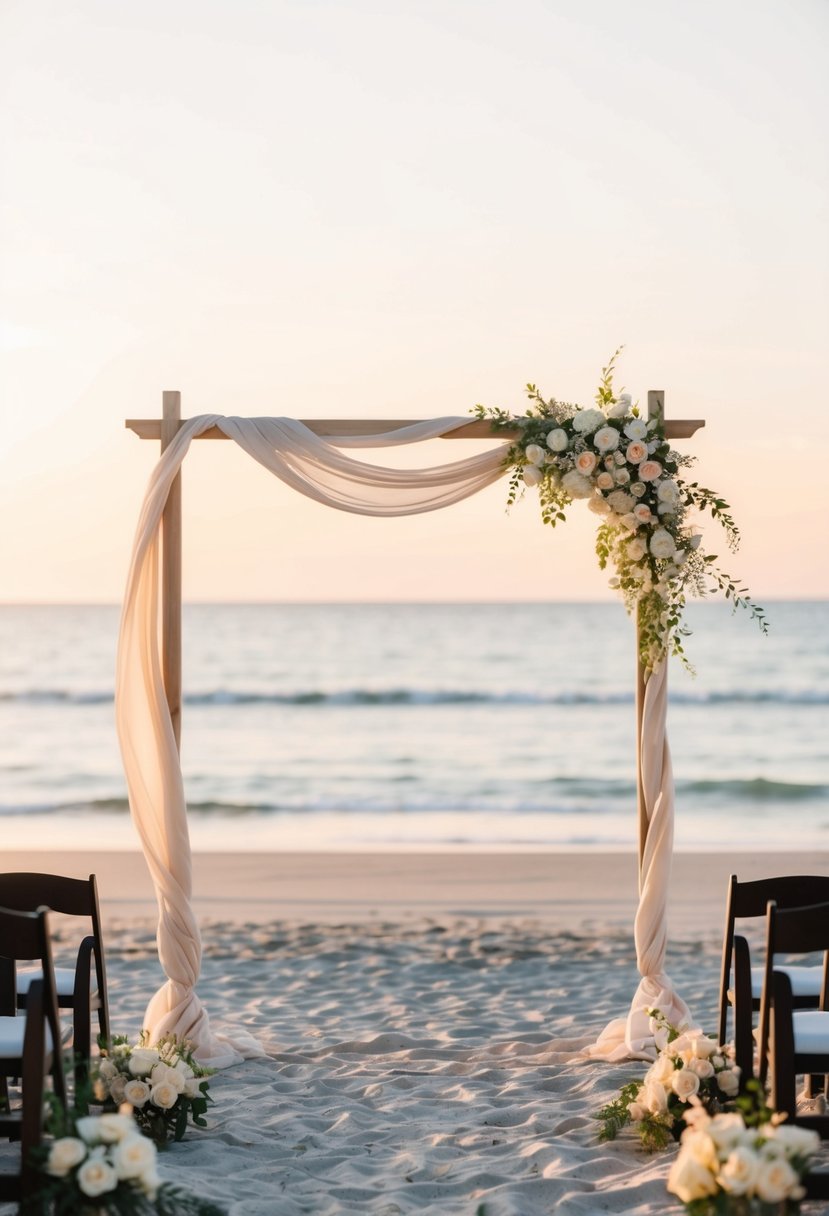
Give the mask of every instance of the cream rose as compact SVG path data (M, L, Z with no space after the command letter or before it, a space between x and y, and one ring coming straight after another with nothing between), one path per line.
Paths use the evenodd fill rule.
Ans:
M46 1169L49 1174L56 1177L64 1177L87 1156L87 1146L83 1140L76 1137L65 1137L55 1141L50 1150L46 1165Z
M691 1047L695 1056L702 1059L709 1059L714 1056L719 1052L720 1046L715 1039L705 1035L699 1035L692 1039Z
M607 500L614 511L620 514L626 514L632 511L635 504L633 499L625 490L617 489L608 495Z
M633 514L639 523L648 523L653 517L650 509L645 503L638 503L633 509Z
M673 506L677 504L679 500L679 489L676 483L668 478L659 483L657 487L657 496L660 502Z
M615 427L605 426L595 432L593 439L593 443L596 450L602 453L614 452L619 447L619 432Z
M179 1097L179 1093L178 1089L167 1081L164 1081L152 1087L150 1095L150 1101L156 1106L164 1110L169 1110L174 1106Z
M118 1176L112 1165L101 1156L95 1156L87 1159L79 1168L76 1175L78 1185L84 1194L90 1197L96 1197L110 1191L115 1190L118 1184Z
M714 1067L709 1059L695 1058L688 1062L687 1067L691 1070L702 1080L710 1079L714 1074Z
M641 1087L637 1099L646 1110L655 1115L667 1113L667 1096L665 1088L661 1083L654 1081L648 1081Z
M647 434L647 424L645 420L640 418L631 419L624 427L624 434L629 440L636 441L643 440Z
M684 1131L681 1138L683 1151L689 1154L700 1164L716 1173L720 1165L716 1147L704 1128L698 1128L691 1126ZM692 1106L691 1110L697 1109Z
M171 1085L176 1089L178 1093L182 1093L185 1085L185 1078L181 1072L175 1067L171 1067L161 1061L153 1070L150 1079L151 1086L154 1087L159 1084L167 1083Z
M156 1162L156 1147L152 1141L140 1134L125 1137L112 1153L112 1162L119 1179L133 1179L143 1177L150 1169L154 1169Z
M567 433L562 428L557 428L550 431L547 436L546 441L547 447L552 451L556 453L564 451L568 448L569 444Z
M619 468L615 471L614 478L616 484L622 486L629 484L630 480L630 475L627 469L623 468Z
M141 1077L149 1075L154 1067L159 1061L159 1052L153 1048L137 1048L132 1053L129 1059L129 1070L132 1076Z
M700 1083L700 1078L690 1069L684 1067L679 1070L675 1070L671 1079L671 1087L681 1101L686 1102L699 1091Z
M573 427L576 432L580 434L588 434L595 431L603 425L606 421L604 413L600 410L592 408L577 411L573 418Z
M537 444L528 444L525 450L525 455L528 461L537 465L542 463L545 457L544 449Z
M626 460L632 464L638 465L648 457L647 445L639 441L634 441L629 444L625 452Z
M735 1097L739 1090L739 1077L736 1070L726 1069L717 1074L717 1083L720 1090L728 1097Z
M714 1116L709 1122L707 1128L708 1134L721 1154L727 1154L734 1147L746 1138L747 1134L742 1115L738 1113L721 1113Z
M718 1180L723 1189L731 1194L738 1195L744 1195L748 1193L754 1188L761 1165L761 1160L757 1153L750 1147L746 1145L741 1145L734 1148L719 1171Z
M584 476L588 476L593 473L597 463L597 459L594 453L589 451L585 451L580 453L576 460L576 469Z
M111 1060L105 1058L100 1061L97 1071L99 1075L107 1081L118 1074L118 1070Z
M688 1204L695 1200L716 1194L718 1185L713 1173L697 1161L691 1153L686 1151L683 1146L670 1171L667 1183L668 1190L679 1197L681 1202Z
M650 482L654 481L661 476L663 470L662 466L659 462L652 460L645 460L639 466L638 475L641 481L646 482Z
M656 1081L664 1085L670 1081L675 1071L675 1067L672 1058L661 1052L652 1066L648 1070L645 1077L646 1081ZM641 543L637 541L631 541L628 545L628 552L634 545Z
M773 1146L777 1146L787 1156L795 1155L808 1157L816 1153L820 1145L820 1138L817 1132L809 1129L787 1124L772 1125L767 1123L760 1131L766 1138L764 1151Z
M121 1102L124 1101L124 1093L127 1081L127 1078L120 1074L112 1080L110 1084L110 1097L112 1101L120 1105Z
M133 1079L124 1085L124 1100L130 1103L133 1107L140 1108L144 1106L149 1099L150 1095L150 1086L144 1081L140 1079Z
M628 556L632 561L637 562L641 560L646 554L647 550L645 544L637 537L632 537L627 544L627 552Z
M591 482L576 469L568 471L562 478L561 483L562 488L572 499L580 499L592 497L593 489Z
M539 485L543 478L541 470L534 463L524 466L522 474L525 485L532 487Z
M646 486L640 481L636 481L631 484L629 488L631 493L637 498L643 498L646 492Z
M798 1178L788 1161L784 1158L776 1158L761 1162L754 1183L754 1192L763 1203L778 1204L788 1197L794 1198L796 1194L802 1195Z
M600 473L596 479L596 485L601 490L607 490L613 488L615 483L613 475L606 471L601 473Z
M588 509L597 515L604 516L611 514L611 508L605 499L600 496L593 496L588 501Z
M656 559L665 559L673 557L676 550L675 544L672 536L666 529L658 528L652 534L649 545L650 551Z

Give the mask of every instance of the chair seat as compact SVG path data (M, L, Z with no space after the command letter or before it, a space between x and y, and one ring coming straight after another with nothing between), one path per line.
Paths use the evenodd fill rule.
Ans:
M55 968L55 978L56 992L59 999L73 996L75 985L75 970L70 968ZM18 995L25 995L33 981L42 979L42 970L37 967L18 968L17 977L17 989ZM97 997L97 980L93 970L90 975L90 994Z
M799 1055L814 1055L829 1054L829 1011L811 1010L802 1010L793 1012L794 1051Z
M26 1020L25 1016L14 1017L4 1016L0 1018L0 1060L18 1060L22 1058ZM44 1025L45 1046L47 1051L52 1051L52 1036L48 1025Z
M792 988L792 995L795 1000L807 998L813 998L816 1002L820 996L824 969L820 966L784 966L775 966L775 970L788 974ZM752 998L756 1001L761 1000L764 977L764 968L751 968ZM733 1006L734 1002L734 990L730 989L728 993L728 1000Z

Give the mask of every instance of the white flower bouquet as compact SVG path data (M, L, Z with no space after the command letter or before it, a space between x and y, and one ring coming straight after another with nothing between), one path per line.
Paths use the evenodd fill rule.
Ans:
M141 1132L128 1108L121 1112L85 1117L64 1116L59 1107L53 1107L52 1127L60 1134L39 1151L40 1185L21 1207L26 1216L179 1216L223 1216L222 1211L214 1205L162 1182L158 1176L156 1146Z
M678 1139L685 1126L688 1111L699 1107L713 1115L738 1096L740 1073L734 1062L733 1046L721 1046L696 1027L675 1028L659 1010L649 1010L652 1031L659 1054L641 1081L630 1082L621 1089L619 1097L599 1110L595 1117L601 1124L599 1140L613 1140L625 1126L633 1125L644 1147L650 1152L663 1148L673 1139Z
M673 1164L668 1179L668 1190L679 1198L691 1216L782 1216L798 1213L800 1200L806 1195L802 1180L820 1143L816 1131L779 1122L773 1114L771 1120L757 1127L747 1127L740 1112L724 1113L711 1116L699 1105L694 1105L686 1114L686 1129L682 1134L679 1154Z
M726 501L712 491L685 479L680 471L695 459L674 451L666 441L661 421L642 418L629 393L614 393L613 378L618 350L603 370L594 408L585 409L542 396L534 384L526 385L533 406L522 416L478 405L473 413L496 430L521 432L509 450L504 464L512 470L507 505L513 504L526 485L538 488L543 523L553 526L566 519L566 509L574 499L583 499L600 520L595 547L602 570L610 564L616 571L610 585L620 591L628 611L638 616L641 663L650 672L671 652L686 662L681 639L689 632L681 622L687 595L703 596L710 590L718 590L737 607L746 608L767 632L765 613L736 582L716 565L716 556L705 554L691 514L704 511L723 526L729 548L736 551L740 537Z
M152 1047L148 1045L146 1033L142 1032L137 1045L133 1046L125 1036L116 1036L107 1045L101 1044L101 1058L91 1074L93 1099L113 1109L127 1102L133 1109L135 1120L145 1135L161 1146L172 1140L180 1141L185 1135L189 1121L200 1127L206 1127L204 1115L212 1099L208 1092L208 1078L212 1073L195 1062L189 1044L167 1035Z

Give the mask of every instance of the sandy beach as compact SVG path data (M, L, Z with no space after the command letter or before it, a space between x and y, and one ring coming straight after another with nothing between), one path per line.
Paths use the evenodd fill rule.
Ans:
M223 1205L231 1216L357 1215L546 1216L550 1213L678 1213L664 1187L673 1152L645 1157L630 1138L599 1146L591 1114L643 1067L584 1062L579 1050L626 1007L636 983L631 924L635 898L635 859L618 854L197 855L194 887L205 943L200 993L216 1027L242 1025L258 1037L266 1055L215 1075L209 1130L194 1130L162 1157L162 1174ZM8 853L6 868L99 874L115 1032L137 1034L146 1002L162 979L155 953L154 899L140 854ZM726 857L700 854L676 856L669 971L703 1027L713 1028L726 875L825 871L829 858L802 855Z

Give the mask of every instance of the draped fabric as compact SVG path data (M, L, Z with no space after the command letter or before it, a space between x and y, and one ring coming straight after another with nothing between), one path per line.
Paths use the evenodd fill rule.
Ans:
M356 459L341 449L397 446L436 437L466 424L469 418L440 418L369 436L334 436L323 440L295 419L200 416L183 423L152 473L139 519L123 607L116 671L116 721L133 818L144 849L159 905L158 953L167 981L149 1002L144 1024L154 1041L168 1032L190 1039L200 1062L219 1069L262 1050L246 1031L215 1033L195 990L201 966L201 939L192 906L192 870L185 795L178 751L163 684L159 627L159 564L161 520L168 494L193 439L214 425L284 483L319 503L355 514L389 517L433 511L463 500L496 481L504 472L505 444L479 455L431 468L395 469ZM641 756L650 827L640 886L641 901L635 928L638 965L643 978L627 1019L610 1025L592 1051L613 1059L648 1051L647 1016L640 1012L643 1004L658 1004L672 1016L683 1006L664 974L667 891L673 828L673 785L665 728L667 695L664 667L647 682Z
M658 1008L678 1027L691 1021L690 1011L675 991L664 969L667 941L667 909L673 850L674 822L674 785L670 750L667 737L667 662L663 661L649 676L645 686L641 738L641 774L648 827L639 876L639 904L634 925L637 965L641 978L626 1018L614 1019L586 1052L590 1057L616 1061L627 1059L652 1060L655 1055L653 1036L649 1027L648 1008Z

